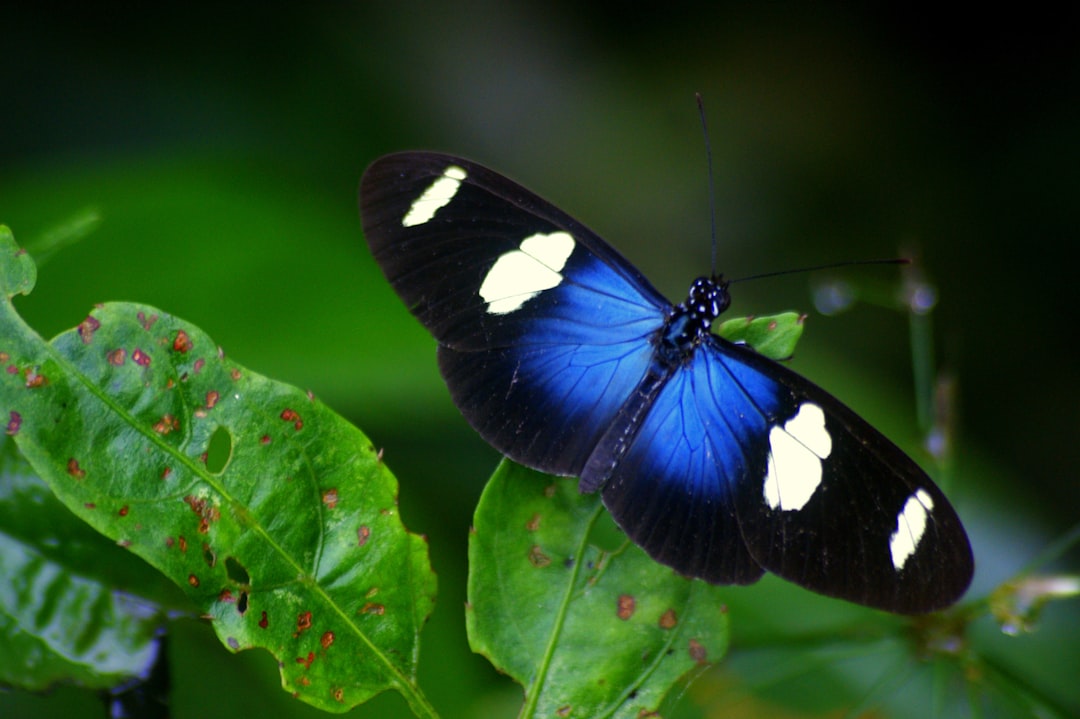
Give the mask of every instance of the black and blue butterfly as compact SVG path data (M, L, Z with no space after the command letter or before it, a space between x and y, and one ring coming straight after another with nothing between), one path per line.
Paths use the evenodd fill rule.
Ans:
M517 462L551 474L579 477L580 492L598 491L616 523L653 558L680 573L714 583L750 584L769 571L815 592L898 613L922 613L951 605L965 592L974 570L971 548L959 518L943 494L911 458L830 394L778 363L711 333L711 323L729 306L728 284L719 276L695 279L684 302L673 306L616 250L569 215L498 173L464 159L436 153L412 152L383 156L366 170L359 189L363 228L374 257L405 304L438 341L438 363L453 398L468 422L496 449Z

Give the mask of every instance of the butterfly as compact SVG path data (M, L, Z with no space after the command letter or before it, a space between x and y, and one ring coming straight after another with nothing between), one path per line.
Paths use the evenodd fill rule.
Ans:
M965 529L943 493L909 456L829 393L779 363L710 332L713 321L730 305L728 285L720 275L695 279L684 302L673 306L614 248L568 214L500 174L466 159L429 152L406 152L381 157L367 168L359 185L362 226L372 254L398 296L438 341L437 362L453 399L468 422L493 447L516 462L550 474L579 477L580 492L598 492L617 525L652 557L683 575L718 584L751 584L768 571L815 592L896 613L923 613L949 606L965 592L975 564Z

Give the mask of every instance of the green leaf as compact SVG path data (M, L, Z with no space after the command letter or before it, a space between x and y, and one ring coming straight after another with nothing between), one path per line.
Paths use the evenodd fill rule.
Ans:
M8 226L0 225L0 286L3 290L3 296L9 299L17 295L26 295L30 293L36 283L37 270L34 262L27 252L16 244ZM6 336L0 333L0 338Z
M721 323L715 332L730 342L744 343L752 347L760 354L775 360L786 360L793 356L796 345L803 332L805 316L794 312L787 312L770 316L737 318Z
M156 637L165 620L156 602L129 593L141 574L155 574L149 567L97 533L65 509L19 454L5 435L0 435L0 574L4 579L0 584L0 684L39 691L65 681L89 688L107 688L148 671L157 653Z
M504 460L490 480L477 507L470 539L467 626L471 647L525 687L526 703L521 716L596 717L640 717L656 710L667 693L722 657L727 648L727 620L720 588L678 576L623 539L618 549L607 553L590 542L594 526L608 518L597 495L579 495L575 480L549 477Z
M252 373L231 360L199 328L151 307L127 303L100 304L80 325L45 344L16 314L9 298L32 287L31 273L8 233L0 241L0 415L23 454L66 506L100 532L149 562L176 583L212 622L220 639L233 651L257 647L270 651L279 663L283 687L313 706L342 712L391 687L399 691L418 714L435 714L415 682L420 630L432 610L435 584L423 538L407 533L397 514L397 483L363 434L307 393Z

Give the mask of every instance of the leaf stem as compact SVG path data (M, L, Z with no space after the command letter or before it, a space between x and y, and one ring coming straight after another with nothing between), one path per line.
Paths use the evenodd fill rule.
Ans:
M582 533L574 558L573 572L567 584L549 640L535 676L527 690L525 701L519 714L519 719L528 719L535 716L537 705L555 654L557 646L575 594L585 554L589 545L588 539L596 522L604 510L602 504L598 502L587 523L586 530Z

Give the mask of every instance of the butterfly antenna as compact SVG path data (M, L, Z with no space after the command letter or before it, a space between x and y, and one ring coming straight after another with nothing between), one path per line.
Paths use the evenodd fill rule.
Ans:
M704 139L707 163L709 203L710 213L712 254L711 261L711 276L716 277L717 249L717 236L714 182L711 147L702 95L699 93L695 93Z
M909 258L882 258L880 259L871 259L842 261L812 266L775 271L729 280L730 284L784 275L805 273L851 266L876 265L904 265L912 263Z

